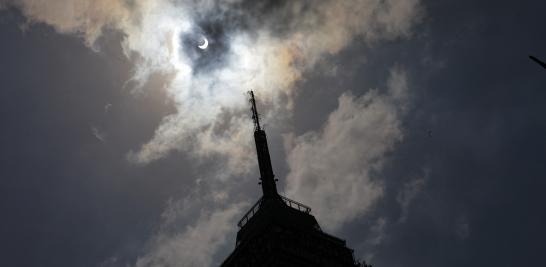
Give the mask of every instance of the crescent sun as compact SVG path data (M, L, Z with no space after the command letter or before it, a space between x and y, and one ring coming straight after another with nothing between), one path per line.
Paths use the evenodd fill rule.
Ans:
M203 50L207 48L208 46L208 42L207 38L203 36L203 44L199 45L198 44L198 48L202 49Z

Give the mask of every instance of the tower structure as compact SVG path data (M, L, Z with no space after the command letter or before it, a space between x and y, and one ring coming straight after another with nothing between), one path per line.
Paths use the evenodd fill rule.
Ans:
M264 267L269 266L298 267L346 267L369 266L355 261L352 250L346 246L346 241L323 232L315 218L311 214L311 208L278 194L267 142L266 133L261 127L254 94L251 90L249 95L254 126L254 137L260 173L260 182L263 195L242 218L238 224L239 230L237 234L235 249L224 261L220 267Z

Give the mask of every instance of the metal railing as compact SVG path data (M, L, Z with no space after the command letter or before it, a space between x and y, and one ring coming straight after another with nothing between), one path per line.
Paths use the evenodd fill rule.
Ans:
M238 227L242 228L259 210L262 202L263 202L264 198L262 197L251 207L238 223ZM282 201L288 206L301 212L308 214L311 212L311 208L303 204L283 196L280 196Z
M311 208L303 204L285 197L281 195L281 199L290 207L298 210L305 213L309 214L311 210Z
M259 209L260 205L263 200L263 197L259 199L250 209L242 218L238 223L237 225L241 228L250 220Z

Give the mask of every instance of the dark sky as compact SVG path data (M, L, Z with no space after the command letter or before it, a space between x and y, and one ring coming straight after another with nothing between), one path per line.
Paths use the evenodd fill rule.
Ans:
M380 181L382 194L353 216L342 214L343 222L327 229L347 240L357 256L379 267L456 266L541 266L546 235L546 196L543 192L546 187L546 70L529 59L530 54L546 61L546 4L539 1L435 1L420 2L421 14L410 35L371 40L358 34L340 50L325 56L301 72L302 77L296 81L291 115L271 122L267 129L274 167L282 191L295 192L284 178L297 177L289 159L295 159L300 150L289 150L282 138L288 133L299 136L328 129L328 117L340 110L338 97L348 91L357 99L375 90L386 95L392 69L403 69L407 78L408 96L398 117L401 134L394 136L393 146L380 153L382 167L367 169L370 181ZM154 72L136 94L128 85L139 58L124 56L121 44L126 35L118 30L105 30L95 43L98 49L90 49L81 34L63 32L39 21L30 24L20 8L10 7L0 11L0 106L1 112L0 203L3 214L0 223L2 266L162 266L144 259L150 255L161 254L161 242L170 234L185 237L189 226L199 230L210 206L220 209L224 206L203 201L177 210L174 222L169 221L169 211L195 194L215 195L221 187L229 187L218 198L234 203L244 200L250 204L259 197L256 166L238 175L244 178L206 179L220 169L227 168L222 155L201 157L187 149L179 149L144 164L132 162L128 156L150 140L167 115L177 113L177 102L170 96L166 84L170 73ZM226 230L218 234L222 241L202 241L214 247L204 254L206 264L216 265L234 249L236 222L247 206L236 211ZM206 34L225 36L254 27L233 23L236 17L221 31L220 17L199 29ZM302 201L317 211L317 219L328 224L331 220L302 193ZM229 49L229 44L218 41L215 53L225 65L222 49ZM178 261L175 266L190 266L182 256L164 256ZM247 116L244 112L227 110L228 117ZM374 148L355 145L363 155ZM258 9L276 10L282 2ZM274 104L263 102L262 109L273 108ZM301 144L317 144L305 139L298 139ZM279 29L277 38L284 38L284 29ZM258 20L245 23L268 23ZM203 72L215 70L205 66ZM362 200L367 197L363 187Z

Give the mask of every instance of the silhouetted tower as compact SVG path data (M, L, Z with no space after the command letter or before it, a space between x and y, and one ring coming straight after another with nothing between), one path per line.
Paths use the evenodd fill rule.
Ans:
M278 194L269 153L265 131L261 128L254 95L252 91L249 92L252 115L254 122L254 136L260 172L260 179L263 195L250 209L238 223L239 230L237 234L235 249L227 259L222 263L221 267L264 267L268 266L291 267L346 267L369 266L355 261L352 249L347 247L345 241L322 231L317 221L310 213L311 209L302 204Z

